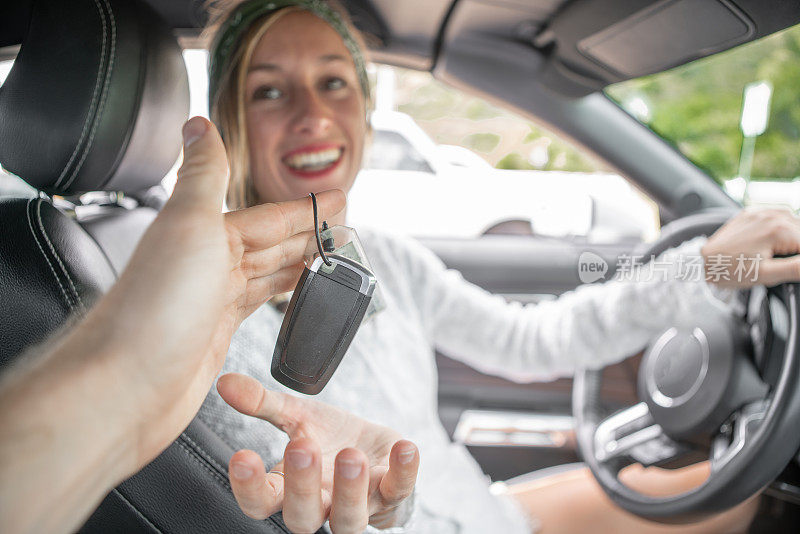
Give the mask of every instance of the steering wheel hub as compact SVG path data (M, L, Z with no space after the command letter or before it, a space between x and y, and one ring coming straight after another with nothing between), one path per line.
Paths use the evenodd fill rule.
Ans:
M679 333L676 328L670 328L657 342L658 346L654 347L650 361L651 367L647 388L655 403L665 407L678 406L689 400L699 389L707 373L709 364L709 352L708 341L703 331L697 327L688 335L684 332Z
M675 437L687 436L700 431L711 431L722 423L732 409L726 400L732 390L731 383L734 378L734 371L740 359L734 357L745 352L743 339L738 344L731 327L729 318L723 311L706 313L692 319L691 326L672 326L656 338L646 352L639 371L639 391L643 401L647 404L654 419L668 435Z

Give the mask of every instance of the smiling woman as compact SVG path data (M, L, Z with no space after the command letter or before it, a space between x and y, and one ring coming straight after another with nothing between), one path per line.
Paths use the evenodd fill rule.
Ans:
M531 503L563 498L557 477L548 478L548 489L529 488L506 495L491 495L479 466L462 445L453 445L437 416L436 348L481 371L522 382L568 376L581 366L596 368L638 352L652 336L690 310L708 314L722 305L701 276L691 280L679 279L678 258L702 256L702 237L669 252L664 261L669 268L668 276L590 286L547 302L525 306L510 303L465 281L458 272L449 271L432 252L412 240L364 229L360 236L387 302L385 311L360 328L338 370L318 397L324 402L396 430L420 446L419 494L399 505L376 494L377 479L368 491L350 492L349 509L360 517L367 508L372 526L408 525L410 509L417 515L412 531L426 533L528 532L540 519L548 532L592 521L600 531L662 532L661 525L631 520L596 492L569 508L571 517L557 518ZM365 143L368 91L360 59L346 25L324 11L327 4L318 0L246 0L225 15L211 51L210 86L211 116L221 124L233 170L228 200L231 207L298 197L333 186L348 191L355 180ZM248 513L260 518L283 498L283 516L291 530L306 532L335 512L337 488L349 487L336 477L332 452L343 436L349 441L352 429L316 420L306 409L272 428L231 412L214 391L206 399L200 417L229 442L257 453L239 452L230 468L233 482L247 491L238 495L249 503ZM256 377L266 390L286 390L270 374L269 363L283 319L279 304L260 307L235 335L224 368ZM414 198L430 194L425 188L410 189L412 200L398 203L404 220L415 217L420 205ZM744 506L717 519L746 525L753 506ZM706 466L698 465L677 478L684 489L697 483ZM297 421L315 422L302 444L295 440ZM713 525L703 522L681 532L713 532ZM579 472L579 486L595 488L588 472ZM659 476L644 475L644 485L660 487ZM232 392L228 383L220 391L224 397ZM265 474L264 463L280 473ZM736 304L730 293L718 292L721 296ZM370 468L381 471L387 466L378 462Z
M353 65L340 37L321 19L308 13L286 13L284 22L260 39L254 50L245 85L246 108L249 146L251 155L251 177L259 197L263 199L299 196L309 187L305 180L314 180L312 187L318 190L334 188L349 189L361 164L366 128L365 96L359 88ZM295 35L302 29L311 32L314 38L297 43ZM324 108L333 109L333 116L326 118ZM303 120L295 120L298 113L304 114Z
M717 309L719 292L702 275L681 277L686 261L741 254L766 256L800 250L797 218L775 212L763 218L741 218L721 234L684 243L660 259L655 275L576 288L579 242L492 236L444 243L439 257L418 242L358 227L388 304L383 313L360 329L341 366L319 399L379 425L383 440L368 440L352 416L276 392L282 388L270 376L269 362L283 317L279 305L259 306L237 332L225 361L226 370L240 370L257 379L225 378L207 397L197 425L209 439L197 439L197 428L173 445L156 464L157 483L135 479L111 496L112 513L131 506L145 505L140 516L165 531L245 531L246 517L233 508L232 487L247 514L264 517L281 508L291 530L312 532L329 516L334 532L360 531L368 519L374 527L409 525L414 532L528 534L537 518L546 534L559 531L665 531L665 526L634 521L600 493L587 470L574 470L568 482L550 473L545 484L515 487L506 496L489 492L485 472L497 480L572 459L568 447L549 455L546 447L570 442L568 431L550 436L551 424L539 422L537 411L549 411L568 421L568 384L511 384L499 378L529 383L570 375L583 366L598 368L633 355L665 328ZM634 3L623 0L533 2L425 0L347 0L349 10L369 5L384 38L375 53L406 66L435 72L436 76L534 115L625 171L663 204L669 217L729 200L674 152L598 93L575 98L577 82L567 84L572 65L592 67L590 62L571 62L565 51L580 52L572 42L624 19ZM266 201L331 186L349 188L365 143L367 95L358 58L340 25L322 15L324 0L247 0L236 5L261 14L227 13L239 39L214 43L212 78L213 117L224 127L227 154L235 167L231 207L254 204L249 213L263 213ZM29 131L43 134L19 148L26 161L44 162L40 139L62 139L53 115L41 111L55 100L79 117L68 122L81 138L86 111L72 102L93 104L93 70L72 77L64 59L83 59L86 43L103 42L110 11L96 13L106 21L79 42L78 26L88 26L96 6L127 13L138 0L36 0L33 5L55 9L39 54L21 53L55 81L79 81L89 89L73 99L57 85L30 84L11 96L11 81L25 70L19 67L0 92L2 150ZM454 391L467 401L448 405L528 411L532 417L495 427L496 416L471 426L473 436L505 446L496 454L505 472L478 463L463 442L452 442L441 406ZM23 281L33 273L50 278L53 255L42 255L22 212L4 211L22 231L1 231L0 250L14 237L22 254L1 254L3 266L17 268ZM434 197L434 180L407 181L386 187L384 196L401 209L397 220L405 221L459 200L451 196ZM196 0L148 0L172 18L157 36L172 46L168 65L181 67L176 32L185 44L197 44L198 24L177 16ZM113 82L142 80L120 67L123 61L155 49L136 40L147 28L131 27L120 33ZM471 166L455 154L432 150L449 166L457 188L473 190L484 205L499 170L490 169L488 188L464 179ZM161 75L152 94L164 100L147 119L129 122L144 127L178 109L177 85ZM437 365L437 350L489 376L468 375L456 389L441 381L448 369ZM796 278L798 259L763 260L762 283ZM42 317L49 311L30 295L42 284L0 283L0 290L21 290L14 303ZM204 339L169 302L147 307L150 322L166 313L190 332L192 347ZM503 146L502 136L485 130L457 136L479 151ZM421 459L417 494L405 499L415 480L407 475L401 492L388 474L398 465L412 467ZM286 247L233 264L251 269L306 244L300 237ZM33 88L44 89L41 102L31 102L29 116L6 128L19 107L16 95L31 95ZM163 345L158 325L142 334L131 318L124 340ZM519 156L533 167L560 160L544 143ZM0 335L26 324L28 315L4 311ZM718 517L740 529L746 528L752 505ZM388 427L419 444L419 455L401 445L396 454L387 448L396 436ZM677 474L680 490L700 481L703 465ZM637 478L643 491L671 489L648 471ZM137 172L130 182L107 190L112 201L137 190ZM611 273L613 257L634 251L627 245L599 250ZM150 282L170 285L170 276L156 264L147 263ZM109 135L97 134L97 153L115 165L119 155L104 147ZM146 373L156 386L169 378L170 363ZM489 120L492 110L472 105L465 120ZM726 2L677 0L652 4L685 7ZM254 528L287 530L274 519L247 523ZM529 205L532 196L514 188L502 194ZM117 104L109 98L108 127L119 125ZM131 155L150 169L155 148ZM280 219L256 224L254 236L265 235ZM151 126L141 139L179 131ZM109 96L131 96L136 88L115 86ZM702 524L671 529L682 533L713 530ZM340 503L353 512L352 524L343 527ZM765 9L771 20L782 19L779 2ZM17 258L31 253L39 260L34 270ZM59 298L62 280L58 275L47 296ZM109 65L111 56L95 48L98 64ZM128 206L109 206L120 217L129 218ZM484 288L473 285L452 268L460 267ZM151 419L165 414L162 404L145 413ZM234 454L216 436L235 446L253 450ZM249 212L237 208L224 216L231 221ZM538 446L514 459L523 442ZM156 167L147 186L157 183L164 171ZM149 18L118 16L120 25ZM686 26L678 20L669 36L679 35ZM76 15L76 26L65 24L64 12ZM577 205L576 188L565 195L569 204ZM45 197L35 204L58 214ZM210 273L211 264L184 259ZM525 139L536 133L526 126L518 137ZM181 261L180 247L173 247L171 259ZM600 71L593 90L607 80ZM553 294L550 301L538 302L541 293ZM118 130L124 144L131 130ZM115 307L123 313L135 302ZM549 210L564 211L548 200Z
M356 30L342 19L336 27L329 22L338 12L329 7L313 12L275 3L284 9L264 11L257 23L239 28L225 22L215 41L225 45L225 39L248 44L236 48L230 58L211 57L211 117L219 124L226 143L231 164L231 183L227 205L232 209L250 206L268 199L302 197L311 189L318 191L334 188L349 189L361 165L367 128L366 115L369 99L369 89L361 50L365 49ZM336 116L324 116L329 108ZM301 33L308 36L301 39L297 37Z

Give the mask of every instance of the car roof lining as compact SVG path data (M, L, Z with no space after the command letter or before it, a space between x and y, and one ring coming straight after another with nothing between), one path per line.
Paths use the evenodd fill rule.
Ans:
M548 60L536 77L553 90L572 95L588 94L614 82L667 69L763 36L800 22L800 2L765 2L758 0L419 0L343 0L357 26L371 37L369 43L374 61L423 70L433 70L441 53L442 35L453 32L452 13L471 14L469 26L461 22L456 31L481 32L500 40L511 40L523 43ZM173 28L185 47L206 45L201 37L206 18L203 3L196 0L146 0ZM7 47L19 44L24 37L32 0L3 2L0 12L0 57L12 57L16 49ZM687 23L686 13L697 13L695 24Z

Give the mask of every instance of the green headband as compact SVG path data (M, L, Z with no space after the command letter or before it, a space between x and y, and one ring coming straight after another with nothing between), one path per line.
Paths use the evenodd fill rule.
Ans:
M369 85L364 58L357 42L350 32L339 14L322 0L248 0L235 8L220 27L212 44L209 56L209 110L213 109L219 91L222 78L230 67L229 63L234 52L237 48L243 35L256 20L288 7L296 7L310 12L328 23L342 38L353 59L364 97L368 99Z

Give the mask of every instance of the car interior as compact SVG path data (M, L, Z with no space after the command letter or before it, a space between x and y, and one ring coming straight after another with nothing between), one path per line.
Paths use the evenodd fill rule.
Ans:
M0 365L5 367L27 349L65 328L115 282L143 233L168 198L160 183L181 153L180 130L189 113L189 86L181 50L207 47L205 2L197 0L11 0L0 5L0 60L15 60L0 90L0 166L26 183L0 190ZM544 468L583 460L615 503L634 514L668 523L681 523L727 509L763 488L764 499L751 532L795 532L800 524L800 289L791 283L773 288L755 288L746 295L747 316L735 324L723 317L696 318L707 337L704 353L682 351L662 335L643 352L600 372L582 371L572 378L524 385L481 373L439 354L439 416L454 440L464 442L491 480L503 480ZM709 235L742 207L700 169L602 93L607 85L662 71L730 49L800 23L800 3L788 1L709 0L345 0L356 26L369 35L371 61L430 72L438 79L538 121L597 157L657 202L664 227L654 243L593 243L589 249L615 269L621 256L635 252L648 258L697 235ZM158 458L109 494L80 532L288 532L279 515L258 522L242 514L231 493L226 466L234 450L197 418ZM486 290L525 304L574 290L581 283L576 268L587 244L525 235L488 235L473 239L429 239L424 241L446 264ZM615 474L630 462L675 467L711 458L712 473L705 485L682 495L655 498L635 492L620 483ZM663 372L689 373L704 358L697 386L682 403L660 402Z

